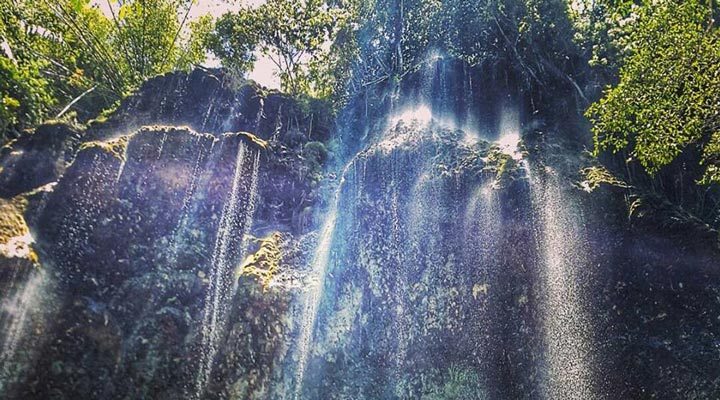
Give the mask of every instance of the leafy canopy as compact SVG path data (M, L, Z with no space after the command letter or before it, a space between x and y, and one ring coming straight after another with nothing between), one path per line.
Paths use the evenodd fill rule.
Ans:
M119 99L149 77L176 69L185 69L205 58L205 51L200 40L202 34L210 29L210 21L206 16L186 26L188 13L194 4L192 0L134 0L108 1L112 16L108 18L86 0L0 0L0 43L2 47L0 54L0 118L0 140L9 137L49 116L63 114L70 104L84 118L89 118Z
M254 52L258 51L270 59L279 71L282 89L293 94L305 93L319 97L326 97L331 92L333 83L329 63L330 54L329 50L337 34L346 20L346 13L339 8L332 7L324 0L270 0L256 8L245 7L234 13L227 13L217 20L213 34L207 40L209 49L222 61L223 65L241 73L249 70L255 60Z
M711 24L711 10L705 2L695 0L682 2L667 0L651 6L636 8L637 22L629 36L629 54L622 62L619 84L607 90L601 100L590 107L587 114L592 121L595 141L595 152L627 150L649 173L654 174L674 160L690 146L698 146L702 151L701 163L706 166L705 183L720 182L720 31Z

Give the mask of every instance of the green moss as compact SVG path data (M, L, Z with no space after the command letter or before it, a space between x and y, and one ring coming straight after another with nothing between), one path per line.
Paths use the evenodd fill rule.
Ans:
M100 112L97 117L87 122L88 126L96 125L105 123L110 117L112 115L116 112L120 105L122 101L118 100L111 105Z
M314 141L305 144L303 148L302 156L306 170L306 174L305 179L307 179L311 186L317 185L323 177L323 166L328 158L328 150L322 142Z
M485 170L493 172L496 174L496 179L500 180L509 175L517 169L517 162L509 155L501 151L499 148L494 147L489 150L486 162Z
M249 139L252 143L256 145L262 149L265 150L269 148L269 143L266 141L260 138L254 134L247 132L239 132L239 134Z
M311 158L315 160L319 163L324 162L328 155L328 150L322 142L316 141L311 141L304 145L303 153L306 158Z
M10 238L23 235L29 233L23 217L23 213L27 205L27 201L20 197L17 197L11 200L0 199L0 243L6 243Z

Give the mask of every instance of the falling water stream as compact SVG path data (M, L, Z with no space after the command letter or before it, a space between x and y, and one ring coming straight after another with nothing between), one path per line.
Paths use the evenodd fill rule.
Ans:
M472 75L443 64L440 56L434 55L408 94L398 90L388 112L347 135L368 135L330 154L355 153L336 162L338 179L328 175L326 192L305 185L303 152L294 153L278 130L270 142L269 167L259 174L260 151L230 134L218 138L208 134L175 137L156 131L128 139L125 160L98 147L79 154L71 168L60 178L52 195L73 205L37 223L38 252L50 268L16 272L0 306L0 396L42 378L50 381L42 394L65 390L67 381L82 382L97 393L126 394L114 387L95 385L89 365L101 365L109 383L138 383L126 397L159 396L166 382L192 376L166 392L178 398L400 399L405 398L453 399L519 398L595 400L607 397L600 373L609 357L599 340L615 311L601 309L595 292L606 289L596 266L606 249L592 242L605 231L586 222L592 200L575 195L567 167L542 153L558 144L533 126L544 126L499 88L487 88L489 98L471 102L485 90L473 90ZM239 262L246 258L251 233L282 236L283 245L262 242L252 256L273 266L255 268L272 279L289 278L291 285L232 279ZM208 105L202 125L217 126L210 118L221 103ZM112 249L103 246L118 234L134 235ZM59 315L56 333L44 324L52 311ZM305 218L312 211L323 219L310 231ZM36 350L28 345L36 333L45 336ZM256 197L262 196L258 218L254 222ZM261 254L268 244L282 249ZM238 105L229 112L240 120ZM65 348L69 336L78 343ZM259 126L262 108L254 118ZM308 144L298 138L298 149Z
M506 97L501 104L497 131L491 140L499 150L520 164L529 190L529 201L534 218L540 280L534 284L540 294L537 299L543 348L541 393L545 399L594 399L590 331L580 274L588 262L582 219L571 197L562 191L557 176L539 179L530 169L520 150L521 130L519 113ZM398 264L392 273L395 279L392 303L396 304L392 325L387 327L397 339L392 370L396 382L402 382L407 356L416 350L408 347L416 338L409 337L418 316L409 310L421 306L411 300L419 272L439 280L445 274L454 275L452 253L445 267L415 270L416 265L436 265L444 261L440 256L451 244L443 242L442 224L450 216L442 214L449 196L432 176L437 156L417 154L418 161L411 163L400 161L397 178L394 165L387 174L388 205L391 216L389 234L397 243L386 250L399 254L386 256ZM494 352L492 335L496 335L493 319L502 314L497 284L501 271L503 224L502 207L497 181L489 179L476 186L464 209L463 231L465 263L475 269L473 275L477 281L462 283L471 287L471 295L482 307L474 315L487 323L479 326L475 340L477 357L490 358ZM306 295L297 347L294 399L300 399L314 337L317 315L321 306L325 282L327 275L339 213L346 212L340 194L350 163L346 166L322 227L312 263L312 272L315 282ZM418 141L435 140L429 137L424 138L417 134L441 129L443 122L435 120L430 108L420 103L415 106L401 109L388 121L391 128L400 123L411 123L410 128L383 138L366 150L379 149L392 158L394 149ZM398 204L395 179L406 179L414 177L415 181L408 197ZM491 361L484 361L481 373L487 383L493 374ZM406 214L409 219L397 227L396 216ZM443 121L453 121L452 116L444 115ZM434 328L425 326L425 335Z
M206 294L203 312L202 337L202 343L199 368L196 376L194 396L201 399L211 374L213 362L218 351L218 343L225 327L226 309L230 292L232 285L231 278L234 267L231 246L239 244L240 255L236 259L241 259L244 251L245 239L246 234L252 222L252 217L256 192L259 161L259 152L253 156L244 143L239 142L235 163L231 189L222 211L216 239L211 261L209 279L210 285ZM252 164L250 182L244 182L244 166L248 159ZM246 193L248 202L241 201L241 193ZM244 183L248 186L242 188Z
M16 286L16 291L2 301L0 313L3 330L0 358L0 394L7 389L6 385L10 384L15 379L18 372L14 369L17 365L23 365L19 362L21 345L31 345L25 342L31 330L32 319L39 316L38 312L41 308L43 300L49 290L49 282L47 272L43 270L31 271L26 281Z
M170 254L169 258L172 263L176 263L177 259L178 253L182 245L179 241L184 229L188 224L190 216L190 210L199 182L204 163L208 155L211 154L216 142L212 141L208 149L201 144L202 136L197 135L197 156L191 173L190 182L183 196L183 200L179 218L170 239Z
M335 190L320 233L312 261L310 276L311 284L306 291L301 312L301 322L297 344L294 397L296 400L301 398L303 383L305 376L305 371L312 343L316 319L323 292L323 288L326 276L336 225L340 200L346 174L353 164L353 158L343 169L339 182Z
M581 277L588 266L588 255L590 250L586 242L582 218L571 197L562 191L558 177L550 170L543 178L532 172L529 177L532 201L537 220L536 233L542 269L540 274L543 286L541 317L543 322L545 369L544 398L592 399L597 398L593 388L593 360L591 340L591 322L588 316L582 288Z

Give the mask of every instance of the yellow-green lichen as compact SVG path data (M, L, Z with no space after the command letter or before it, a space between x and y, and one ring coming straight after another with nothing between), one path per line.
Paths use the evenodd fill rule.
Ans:
M512 157L512 156L505 153L498 148L492 148L489 152L487 156L485 170L496 173L496 179L499 180L501 179L517 167L517 163Z
M85 142L80 146L79 151L86 151L92 149L97 149L103 152L107 153L120 160L125 160L125 152L129 138L128 136L123 136L117 139L105 142L101 141L95 141Z
M263 290L267 290L280 269L280 265L282 260L282 236L279 232L275 232L263 238L251 238L255 243L259 244L258 250L246 257L246 258L236 271L236 280L243 276L251 276L256 278L263 288Z
M27 206L27 200L23 197L19 196L10 200L0 199L0 258L13 259L25 259L34 265L38 265L38 257L32 246L33 240L23 214Z
M268 149L270 144L266 141L260 138L254 134L247 132L237 132L241 135L247 138L253 143L264 150Z
M580 184L581 188L587 192L591 192L597 188L602 184L607 184L618 187L625 188L629 187L625 182L615 177L612 173L602 166L594 166L580 170L585 179Z

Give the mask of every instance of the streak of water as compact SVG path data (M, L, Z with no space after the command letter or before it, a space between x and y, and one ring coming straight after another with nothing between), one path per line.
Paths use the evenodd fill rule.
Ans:
M594 390L593 377L593 368L595 364L592 353L590 321L582 288L583 269L588 267L588 248L582 219L571 198L562 191L557 177L550 173L544 180L534 174L530 174L530 187L534 211L538 224L536 231L542 268L541 275L543 290L541 315L545 350L545 368L544 397L550 399L594 399L598 397Z
M311 275L312 284L308 288L304 302L301 317L301 323L297 347L297 366L295 370L295 378L294 399L300 399L301 397L306 367L312 342L316 319L323 293L326 274L330 258L332 243L336 227L340 198L346 175L354 162L354 157L344 168L338 185L333 195L332 201L320 234L312 262Z
M256 205L256 195L258 187L258 177L259 169L260 153L256 151L252 166L251 178L252 177L249 187L250 196L245 211L245 218L243 228L241 235L240 256L243 257L248 248L250 235L249 235L253 222L254 213ZM237 289L238 280L233 280L233 292Z
M209 119L215 104L214 98L209 104L207 110L204 115L202 123L200 127L200 131L202 132L206 131L207 125L207 123Z
M489 179L476 188L466 207L463 230L464 242L464 260L466 268L470 268L472 272L468 276L465 285L471 289L471 305L474 318L483 321L474 332L473 347L474 354L481 363L479 372L483 375L485 380L489 381L494 372L494 367L490 361L494 352L492 338L496 327L493 319L498 311L497 293L499 293L498 280L500 272L498 260L502 257L500 253L500 239L502 235L502 212L499 194L495 187L495 181Z
M118 186L124 171L127 159L126 155L124 155L121 160L115 181L115 185Z
M518 161L523 158L518 149L519 144L521 140L521 128L520 124L519 111L516 106L512 106L506 101L503 105L501 111L499 125L499 130L497 144L502 152L510 156L514 159Z
M470 200L465 213L465 236L472 243L471 245L477 252L479 256L479 261L483 270L488 270L489 264L495 259L502 221L502 218L498 194L496 189L494 188L495 182L490 180L478 187Z
M199 369L196 378L194 394L196 398L201 398L211 374L213 362L218 350L218 342L225 326L225 319L228 296L230 289L230 279L233 269L231 251L231 243L238 233L244 234L251 224L257 184L257 176L259 160L259 153L253 159L251 179L246 195L248 199L247 203L240 201L243 172L243 168L248 150L241 141L238 146L232 183L230 194L223 207L216 240L211 261L211 268L209 276L210 284L206 295L203 313L202 336L202 351ZM241 223L245 223L240 233L238 228ZM244 213L240 209L242 205L246 206Z
M27 281L23 285L19 285L15 293L4 300L0 312L0 316L3 328L3 337L0 358L0 394L4 392L17 376L16 368L19 360L18 350L27 334L31 324L32 315L41 305L42 300L47 291L47 275L44 270L32 271Z
M162 138L158 147L158 153L156 159L156 160L160 160L160 159L162 156L165 144L167 140L168 136L168 135L167 131L164 131L163 134Z

